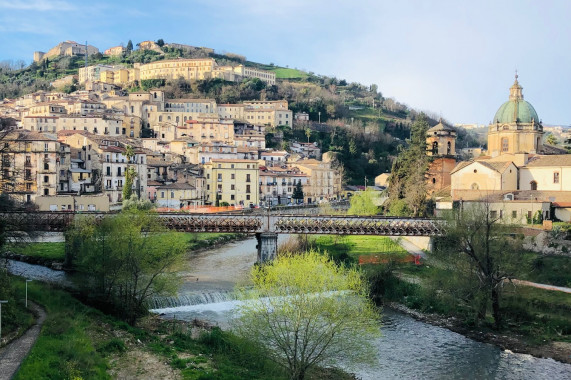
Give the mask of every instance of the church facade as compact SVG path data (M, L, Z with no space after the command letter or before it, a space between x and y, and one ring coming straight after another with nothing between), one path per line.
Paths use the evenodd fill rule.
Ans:
M488 128L488 147L487 154L470 161L460 162L450 171L452 200L471 201L485 200L496 202L546 202L555 208L555 216L566 221L571 218L571 156L560 149L543 143L543 126L533 106L523 99L522 89L516 76L515 82L511 87L508 101L501 105Z

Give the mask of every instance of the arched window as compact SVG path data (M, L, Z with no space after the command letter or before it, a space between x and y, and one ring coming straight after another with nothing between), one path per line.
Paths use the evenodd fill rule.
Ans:
M537 182L535 181L531 181L530 184L531 190L537 190Z
M471 189L474 190L479 190L479 185L477 183L473 183L471 186Z
M432 154L438 154L438 143L436 140L434 143L433 141L432 148Z
M451 142L449 142L451 141L447 142L447 155L450 155L451 153Z
M508 138L502 138L501 141L501 146L502 152L508 152L509 150L509 142Z

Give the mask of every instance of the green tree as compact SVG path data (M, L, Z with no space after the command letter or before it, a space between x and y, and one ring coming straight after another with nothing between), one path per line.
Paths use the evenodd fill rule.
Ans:
M301 182L299 181L298 181L293 191L292 198L296 200L296 204L302 203L304 198L304 194Z
M367 189L364 191L355 193L350 200L350 207L348 211L348 215L377 215L381 209L375 203L378 197L379 197L378 193L371 189Z
M551 133L549 133L546 138L545 140L547 144L552 145L557 145L559 142L557 138Z
M304 379L311 367L334 365L342 359L344 363L370 360L376 350L372 342L379 333L379 314L368 297L366 282L357 269L338 266L326 256L315 252L309 252L296 255L283 254L268 265L254 267L251 274L253 288L248 287L238 289L238 293L244 301L239 308L238 317L234 325L237 334L251 340L264 347L269 358L279 364L288 371L290 379Z
M517 268L521 265L522 239L513 236L513 226L503 223L498 214L490 209L490 202L483 201L463 210L454 210L447 220L445 236L437 238L433 255L461 277L464 287L470 290L465 293L469 298L462 300L463 304L468 305L474 309L477 322L485 319L490 302L492 306L492 313L495 327L499 328L502 322L501 301L501 294L504 281L512 278ZM451 285L455 292L458 287L458 283Z
M129 40L126 47L126 51L129 55L132 52L133 48L133 44L131 40Z
M162 39L158 39L156 42L159 47L163 47L165 44L163 39L161 38Z
M172 232L168 232L155 215L132 209L116 215L108 216L97 222L89 217L78 219L73 227L66 234L66 243L75 250L72 254L72 266L86 280L82 282L82 291L89 297L105 305L130 323L135 323L136 319L146 313L146 303L149 298L174 292L178 284L178 277L172 272L183 258L187 245Z
M399 200L404 199L407 204L407 208L413 216L420 216L426 213L425 207L427 194L425 180L425 175L428 168L429 158L426 153L426 133L429 127L428 123L424 115L421 114L413 124L411 128L411 137L407 148L400 151L399 155L393 164L391 174L389 178L389 205Z
M310 141L311 134L311 130L310 128L306 128L305 133L306 136L308 140L308 144Z

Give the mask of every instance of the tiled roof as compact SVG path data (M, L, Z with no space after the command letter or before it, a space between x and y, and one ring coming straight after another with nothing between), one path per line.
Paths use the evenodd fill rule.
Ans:
M557 167L564 166L571 166L571 154L564 154L560 155L542 155L536 156L529 160L529 161L525 167L550 167L557 166Z

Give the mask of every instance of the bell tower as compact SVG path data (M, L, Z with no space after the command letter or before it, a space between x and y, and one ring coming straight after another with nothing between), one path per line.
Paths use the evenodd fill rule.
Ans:
M451 172L456 165L456 158L455 143L457 134L455 129L445 125L440 118L439 123L426 132L427 155L433 158L429 166L427 173L427 178L426 183L428 192L431 193L441 190L451 185Z

